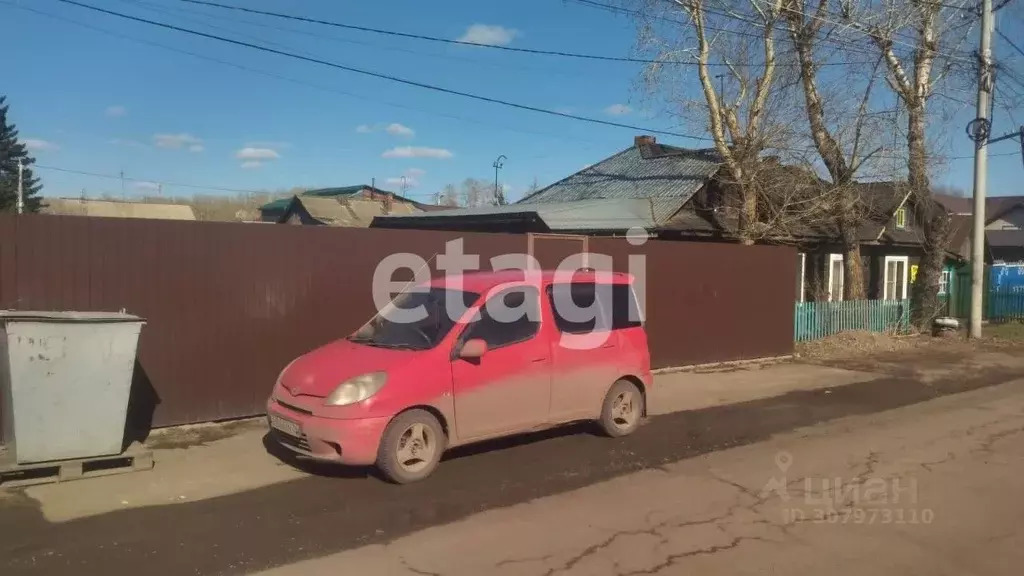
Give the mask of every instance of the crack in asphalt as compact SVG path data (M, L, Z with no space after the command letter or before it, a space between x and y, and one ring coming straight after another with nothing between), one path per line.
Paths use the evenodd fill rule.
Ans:
M841 417L878 412L929 400L939 396L994 385L1020 377L1016 371L992 369L940 384L885 377L831 389L793 392L783 396L658 416L628 438L608 439L581 433L586 427L575 427L502 440L454 451L430 479L410 486L392 486L352 470L324 470L318 475L206 500L126 510L59 523L46 522L37 502L22 497L0 501L0 572L5 576L98 573L145 573L149 576L177 576L185 573L240 575L372 544L386 543L420 529L461 519L473 514L572 490L642 469L650 469L724 448L757 442L779 434ZM671 521L655 527L616 534L566 560L560 568L574 566L629 533L663 539ZM726 479L720 479L738 491L733 513L764 502L751 490ZM704 519L679 523L681 527L715 522Z
M422 576L443 576L443 574L439 572L432 572L419 569L411 565L405 558L399 557L399 561L402 566L409 571L415 574Z
M547 570L543 576L550 576L569 571L588 558L594 557L614 544L621 537L645 535L659 538L654 548L669 543L670 537L664 533L669 530L698 526L715 525L718 530L732 538L727 544L715 545L666 556L665 560L649 569L626 572L615 572L620 576L636 576L656 574L684 558L703 555L710 555L735 548L745 541L757 540L767 542L767 539L756 536L734 536L726 534L722 525L740 511L748 511L754 514L760 514L755 509L770 499L756 494L746 487L710 472L713 479L737 490L736 499L723 513L710 518L677 522L667 520L644 529L619 530L600 542L591 545L567 560L560 566ZM749 525L764 524L774 528L783 528L765 519L757 519L746 524ZM738 500L745 498L752 498L752 502L742 503ZM646 521L648 522L652 512L647 514Z

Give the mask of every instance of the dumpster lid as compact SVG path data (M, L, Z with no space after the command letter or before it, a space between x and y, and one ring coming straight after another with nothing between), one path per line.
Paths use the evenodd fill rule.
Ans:
M0 310L0 322L17 322L21 321L69 323L81 322L87 323L132 322L144 321L140 317L122 312L100 312L92 311L88 312L76 311L32 311L10 310Z

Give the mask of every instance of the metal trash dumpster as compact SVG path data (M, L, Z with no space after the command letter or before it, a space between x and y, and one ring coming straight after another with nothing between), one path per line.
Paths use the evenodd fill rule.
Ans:
M0 419L8 449L13 449L17 464L110 455L122 453L127 408L139 334L144 323L140 317L122 313L88 312L0 311Z

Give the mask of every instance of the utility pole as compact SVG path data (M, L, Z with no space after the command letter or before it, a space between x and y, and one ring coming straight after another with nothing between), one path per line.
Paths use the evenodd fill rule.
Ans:
M503 166L503 161L508 159L505 155L500 155L494 162L492 166L495 168L494 195L496 204L500 206L506 204L503 192L499 187L499 171Z
M18 179L16 205L16 213L20 215L24 210L24 197L23 192L24 170L24 163L23 159L18 159Z
M973 223L971 247L971 305L969 319L969 337L974 339L981 338L983 309L985 220L985 200L987 181L987 146L991 131L990 112L989 108L993 86L991 38L993 29L992 0L982 0L981 26L980 35L978 88L976 118L969 126L968 131L975 143L973 212Z

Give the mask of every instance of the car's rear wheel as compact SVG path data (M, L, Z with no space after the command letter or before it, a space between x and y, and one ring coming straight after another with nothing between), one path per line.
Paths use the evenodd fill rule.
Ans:
M439 463L446 444L445 438L441 425L433 415L423 410L410 410L399 415L390 422L383 435L377 456L377 467L387 479L395 483L404 484L424 479L432 473Z
M645 411L645 400L642 393L636 384L627 380L618 380L609 390L604 401L600 420L598 422L605 434L612 437L620 437L633 433L639 426Z

